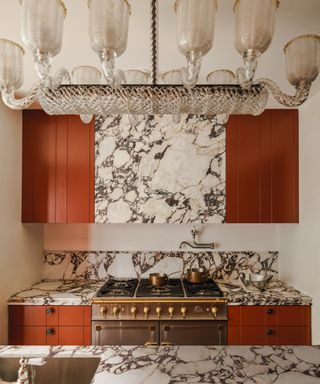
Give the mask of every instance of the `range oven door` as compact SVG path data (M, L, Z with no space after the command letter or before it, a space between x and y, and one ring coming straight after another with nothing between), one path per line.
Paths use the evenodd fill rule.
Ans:
M93 345L141 345L150 346L159 344L159 323L156 321L92 321L92 339Z
M160 345L226 345L227 339L227 321L162 321L160 323Z

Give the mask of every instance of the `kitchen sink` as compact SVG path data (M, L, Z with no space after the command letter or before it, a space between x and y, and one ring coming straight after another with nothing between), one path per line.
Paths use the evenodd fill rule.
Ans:
M49 358L44 366L39 366L29 367L29 384L90 384L100 362L100 358ZM0 383L7 382L11 383L17 381L18 375L18 370L20 366L19 359L13 358L0 358Z

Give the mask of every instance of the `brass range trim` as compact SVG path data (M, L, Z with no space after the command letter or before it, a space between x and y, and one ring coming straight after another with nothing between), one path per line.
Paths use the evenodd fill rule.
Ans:
M108 304L121 303L125 304L146 303L155 303L153 304L162 303L180 303L178 304L187 303L191 303L189 304L196 303L219 303L223 304L227 303L227 298L209 298L195 299L182 297L169 299L169 298L164 299L160 298L155 299L145 298L134 298L134 297L130 299L112 298L105 299L95 298L91 299L91 304L101 304L99 305Z

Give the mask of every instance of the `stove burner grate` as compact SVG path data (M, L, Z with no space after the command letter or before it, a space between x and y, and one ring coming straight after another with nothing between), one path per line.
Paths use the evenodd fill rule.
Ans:
M104 285L100 288L97 294L98 297L120 297L118 296L127 297L133 297L136 288L139 280L135 279L122 280L120 279L118 280L114 278L110 278L110 279L106 281Z

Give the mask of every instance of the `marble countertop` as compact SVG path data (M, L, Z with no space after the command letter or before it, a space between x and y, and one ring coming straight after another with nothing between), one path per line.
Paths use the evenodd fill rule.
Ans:
M224 295L228 300L228 305L310 305L312 302L312 298L304 294L283 282L279 280L272 280L268 285L265 291L262 292L256 289L252 290L245 289L241 284L229 284L220 282L218 284Z
M94 280L44 280L16 294L9 298L8 304L13 305L23 304L24 305L90 305L92 299L100 287L105 282ZM248 290L239 284L230 284L219 282L218 283L225 296L228 300L228 305L309 305L313 302L310 297L298 291L279 280L275 280L270 282L267 288L264 292Z
M9 298L8 304L12 305L16 304L29 305L90 305L92 298L105 281L87 280L42 280L31 287L17 293Z
M294 383L313 384L320 383L320 347L271 347L267 346L261 347L250 346L232 347L221 347L185 346L148 348L131 346L125 347L17 347L5 346L0 348L0 358L21 357L31 358L36 357L55 358L70 357L100 357L101 361L91 384L103 384L107 383L120 384L176 384L184 382L195 383L235 384L240 383L251 384L255 383L260 384L274 383L281 384L290 384Z

